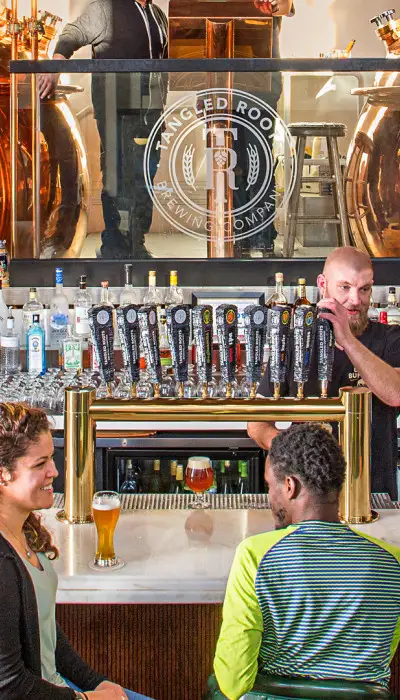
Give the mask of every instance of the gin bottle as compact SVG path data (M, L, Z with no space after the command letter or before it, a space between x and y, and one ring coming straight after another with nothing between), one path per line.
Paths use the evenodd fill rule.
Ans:
M33 317L33 322L28 330L26 343L27 349L27 369L28 373L39 374L45 374L46 370L45 334L43 329L40 324L39 319L39 315L35 314Z

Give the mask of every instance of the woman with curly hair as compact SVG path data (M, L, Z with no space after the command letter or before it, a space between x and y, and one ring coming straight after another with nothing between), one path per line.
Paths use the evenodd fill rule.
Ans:
M53 459L53 443L48 418L43 411L21 404L1 403L0 408L0 669L0 700L75 700L150 700L111 682L91 669L71 646L55 619L57 576L52 563L58 556L58 551L35 511L50 508L53 503L53 481L58 474Z

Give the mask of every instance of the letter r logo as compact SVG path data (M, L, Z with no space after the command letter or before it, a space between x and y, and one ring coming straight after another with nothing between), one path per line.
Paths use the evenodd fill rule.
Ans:
M205 129L205 139L210 133L211 137L211 146L206 147L206 186L207 190L211 190L215 188L215 204L223 204L227 202L226 186L232 190L236 190L234 169L237 164L237 154L233 149L225 146L225 134L232 134L233 140L237 140L238 134L236 128L230 128L214 127Z

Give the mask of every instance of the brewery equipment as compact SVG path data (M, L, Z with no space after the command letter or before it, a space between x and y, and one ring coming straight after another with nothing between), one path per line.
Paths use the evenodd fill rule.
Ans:
M352 94L368 98L361 113L354 136L349 148L345 178L345 197L351 232L354 244L374 257L398 257L400 253L400 160L399 151L400 129L400 83L398 71L377 73L374 86L353 90ZM386 44L388 57L400 55L400 21L393 18L394 10L390 10L373 18L371 22L376 25L376 34Z
M56 35L56 25L60 18L46 11L38 14L36 2L32 0L31 17L19 20L17 0L13 0L12 10L4 7L0 11L0 124L2 135L0 146L0 238L5 238L13 257L75 257L79 255L87 230L87 202L89 181L86 152L77 122L67 100L67 95L79 91L78 87L60 85L51 99L39 100L36 75L26 76L13 74L10 79L8 64L10 59L26 58L47 59L49 43ZM10 105L12 115L10 124Z

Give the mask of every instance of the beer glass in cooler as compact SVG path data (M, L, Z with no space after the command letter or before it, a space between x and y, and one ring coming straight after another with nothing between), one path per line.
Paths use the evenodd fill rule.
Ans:
M92 568L100 569L109 568L121 568L124 564L122 560L115 555L114 546L114 531L119 518L121 505L120 496L117 492L109 491L101 491L94 494L92 504L94 521L97 529L97 549L95 558L91 563Z
M208 508L211 506L205 501L204 492L211 488L213 481L213 472L211 462L208 457L190 457L187 464L185 476L185 480L188 488L195 492L196 499L189 507L197 509L204 508Z

